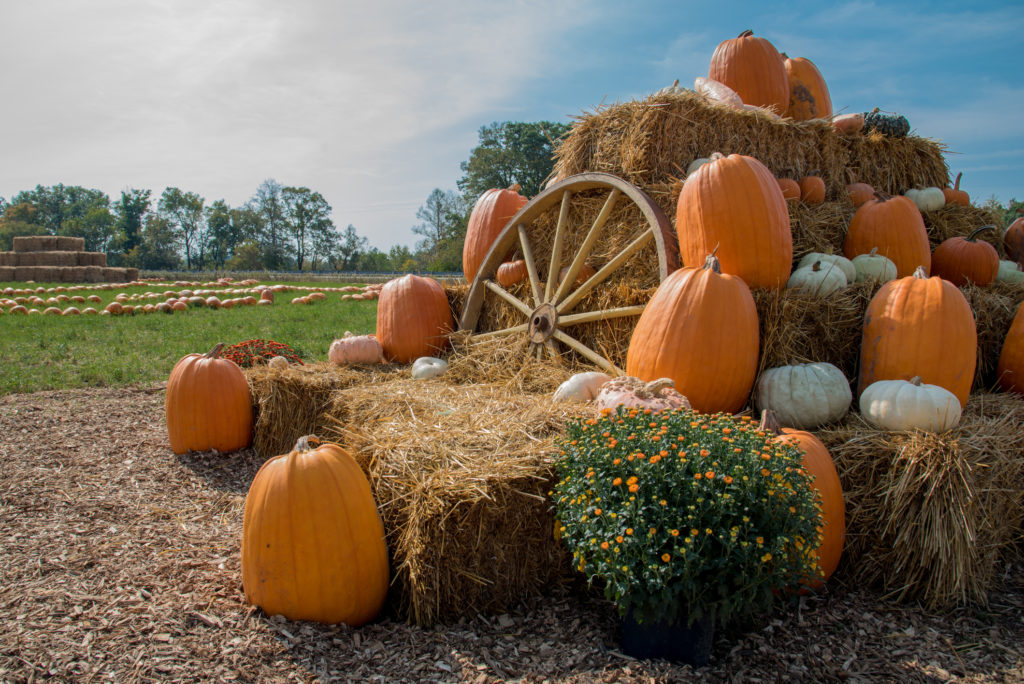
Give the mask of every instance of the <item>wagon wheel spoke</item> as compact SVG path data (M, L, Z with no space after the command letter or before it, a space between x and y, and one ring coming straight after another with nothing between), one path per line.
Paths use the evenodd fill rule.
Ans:
M648 230L635 239L600 269L585 282L575 291L565 299L558 303L556 307L559 314L563 314L571 310L595 287L604 281L628 259L654 239L653 233Z
M566 224L569 209L573 193L568 190L562 196L561 204L552 245L552 250L547 280L545 286L545 292L544 301L551 302L555 283L555 276L558 272L561 260Z
M616 318L632 316L639 316L643 311L646 305L634 305L636 306L621 307L576 314L572 314L559 317L558 322L560 327L570 326L585 323L597 321L608 320Z
M591 349L578 340L560 330L556 329L553 333L553 337L607 371L617 374L622 374L622 371L616 367L609 361L596 352Z
M550 339L545 341L545 347L548 353L548 356L554 360L558 360L561 356L558 350L557 345Z
M559 286L552 301L556 303L562 300L573 285L576 278L600 237L601 230L608 219L614 207L620 193L617 188L612 188L599 214L594 221L584 241L571 264L566 275ZM556 272L549 273L549 278L555 276Z
M537 271L530 242L526 232L526 226L520 223L517 228L521 248L534 298L534 305L538 306L543 302L541 292L540 282Z
M528 326L526 323L503 329L475 334L474 339L484 339L506 335L526 332Z
M483 281L488 289L493 292L502 299L529 317L532 311L526 304L510 293L498 284L490 280Z

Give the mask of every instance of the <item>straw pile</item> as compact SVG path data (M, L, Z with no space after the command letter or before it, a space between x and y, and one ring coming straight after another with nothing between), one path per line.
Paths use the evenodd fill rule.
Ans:
M388 604L400 617L424 626L443 620L502 610L525 597L537 594L570 567L562 545L553 539L553 516L547 494L553 482L553 439L560 431L568 409L536 395L516 394L496 385L449 385L436 381L415 381L403 378L381 383L353 385L335 393L330 413L337 427L327 434L350 446L369 476L384 523L394 573Z
M829 448L839 470L847 506L847 534L844 565L856 583L879 587L890 599L920 601L932 609L974 602L984 603L1000 569L999 563L1021 538L1024 509L1024 432L1019 428L1024 418L1024 399L1014 394L972 394L959 427L943 434L877 431L853 413L842 424L816 433Z
M995 225L997 230L983 232L977 239L990 242L996 249L1002 259L1007 259L1002 241L1003 222L1001 217L990 211L981 207L956 205L946 205L940 209L923 213L931 244L933 248L948 238L968 235L975 230L986 225Z
M618 175L644 189L683 177L690 162L713 152L746 154L758 158L777 176L799 177L817 169L826 183L828 197L834 200L843 199L851 168L857 180L889 193L899 193L911 187L948 186L948 169L943 156L943 144L915 136L899 139L860 135L844 136L837 134L828 123L820 121L795 122L771 119L761 114L730 109L688 92L681 95L654 95L646 99L602 107L579 118L556 152L555 175L560 178L586 171L602 171Z

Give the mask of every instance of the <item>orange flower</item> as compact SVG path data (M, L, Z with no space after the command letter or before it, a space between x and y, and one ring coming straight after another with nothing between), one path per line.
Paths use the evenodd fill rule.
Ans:
M679 535L679 531L678 529L674 529L670 531L670 534L673 536L677 536Z
M633 533L633 528L627 528L626 533L627 536L631 536Z
M615 458L613 461L613 465L617 465L621 464L621 459L619 458Z
M706 449L701 449L699 454L703 457L706 457L710 455L710 452Z
M606 550L609 548L609 544L607 541L603 541L600 546L601 546L602 549Z
M596 516L600 516L602 514L602 510L600 509L595 509L594 511L594 515Z
M616 542L620 544L623 543L624 539L625 538L621 535L620 535L616 537Z
M770 471L768 469L764 468L761 470L761 474L766 477L770 475Z
M725 476L723 479L726 484L730 484L733 482L733 478L730 476Z
M662 561L666 563L667 563L671 560L671 556L667 553L664 553L661 557Z
M709 479L714 479L715 475L714 471L709 470L705 473L705 477Z
M627 479L627 484L636 484L638 480L636 476L632 476Z
M620 477L616 477L613 481L613 486L618 486L622 484L622 480Z
M698 480L702 479L703 475L700 473L696 473L694 476L695 479Z
M629 485L629 490L631 493L635 493L639 489L639 485L637 484L631 484L633 485Z

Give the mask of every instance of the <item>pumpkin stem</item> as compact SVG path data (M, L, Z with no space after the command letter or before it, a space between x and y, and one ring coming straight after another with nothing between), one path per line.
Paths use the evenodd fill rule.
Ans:
M973 231L966 239L971 242L976 241L976 236L983 232L990 230L996 230L996 225L985 225Z
M871 257L877 256L878 252L878 250L877 246L876 246L871 249L869 256L873 256Z
M507 190L517 193L519 193L521 186L519 183L514 183L507 188Z
M300 453L304 453L314 448L313 445L318 445L322 442L317 436L312 434L300 437L297 441L293 450L294 451Z
M753 31L749 29L748 29L744 31L737 37L740 38L749 37L753 35Z
M913 278L924 279L928 279L928 275L923 266L918 266L913 273Z
M714 253L707 255L703 270L711 270L721 275L721 270L720 263L715 254L718 248L717 245Z
M819 260L814 262L812 266L812 271L817 272L821 271L821 261Z
M893 195L887 193L876 189L874 193L875 198L880 202L884 202L893 198Z
M919 376L915 376L909 380L910 383L915 386L921 386L923 382L921 377Z
M777 436L782 434L782 430L777 418L775 412L770 409L763 409L761 420L758 429L769 434L770 435Z
M675 384L673 379L665 377L666 378L661 378L648 382L645 387L645 390L649 392L653 395L659 395L664 388L674 388Z
M675 79L671 87L674 88L678 87L679 83L679 79Z
M954 186L953 190L959 190L959 187L962 175L962 172L959 172L956 177Z
M217 344L212 350L205 355L205 357L211 359L218 358L222 349L225 346L223 342Z

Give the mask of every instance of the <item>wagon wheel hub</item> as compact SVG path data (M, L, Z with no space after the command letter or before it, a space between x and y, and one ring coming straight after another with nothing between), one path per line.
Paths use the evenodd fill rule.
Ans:
M551 338L557 328L558 320L558 313L556 308L552 305L548 303L544 303L534 310L530 316L530 320L528 330L528 336L531 342L538 344L542 344L546 341Z

